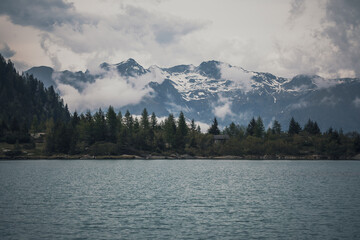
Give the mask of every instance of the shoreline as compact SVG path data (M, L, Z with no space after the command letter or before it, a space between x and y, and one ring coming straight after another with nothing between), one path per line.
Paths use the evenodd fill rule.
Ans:
M43 155L33 156L16 156L12 157L4 156L0 156L0 161L17 160L296 160L329 160L340 161L344 160L359 161L360 159L360 154L350 157L342 157L338 159L331 158L330 156L322 155L308 155L304 156L286 155L253 155L235 156L231 155L219 156L202 156L180 155L172 154L174 155L142 155L144 156L136 155L130 155L125 154L121 155L105 155L101 156L81 155L53 155L47 156Z

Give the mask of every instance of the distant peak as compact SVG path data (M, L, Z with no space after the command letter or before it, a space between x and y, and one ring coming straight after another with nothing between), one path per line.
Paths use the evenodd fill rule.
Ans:
M221 62L214 60L210 60L208 61L203 61L200 65L200 66L207 65L216 65L221 64Z
M139 65L133 58L130 58L125 61L121 63L123 64L138 65Z
M111 65L106 62L104 62L100 64L100 68L105 69L106 69Z

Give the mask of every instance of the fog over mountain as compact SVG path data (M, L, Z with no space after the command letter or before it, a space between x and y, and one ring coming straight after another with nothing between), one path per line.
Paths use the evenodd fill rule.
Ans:
M268 73L251 71L219 61L210 61L202 62L199 66L189 65L180 65L168 68L153 66L146 69L133 59L114 64L103 62L96 71L75 72L67 71L55 71L51 68L43 66L30 68L26 73L32 74L40 80L47 86L54 85L72 111L76 110L82 112L88 109L95 110L113 105L118 111L124 112L128 109L132 114L140 114L144 107L150 112L154 112L159 116L166 116L170 113L178 114L182 110L188 119L192 119L209 124L215 115L223 127L233 121L239 124L246 125L252 117L261 116L268 127L276 119L282 124L283 129L287 129L289 120L293 117L303 124L310 118L318 122L323 131L330 127L341 128L345 131L360 130L360 80L356 78L346 78L326 79L316 75L298 75L291 78L284 78Z

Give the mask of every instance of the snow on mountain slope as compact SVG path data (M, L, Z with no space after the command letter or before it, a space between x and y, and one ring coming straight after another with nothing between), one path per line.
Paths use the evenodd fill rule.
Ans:
M298 75L292 78L282 78L269 73L250 71L218 61L211 61L203 62L199 66L187 65L180 65L169 68L161 68L154 65L145 69L133 59L128 60L115 64L104 63L100 64L101 71L96 76L88 72L78 72L74 73L67 71L53 73L53 83L72 87L78 91L79 98L86 104L92 97L87 95L84 101L81 97L90 89L110 82L115 85L103 89L112 89L114 96L122 95L123 97L110 98L107 93L98 92L98 95L106 95L105 101L98 103L105 107L110 104L119 110L124 111L128 109L135 114L140 114L145 106L149 112L155 111L160 116L165 116L170 113L178 114L182 110L189 119L194 118L199 121L210 123L215 115L221 120L220 124L224 126L233 121L240 124L247 124L252 117L261 116L266 126L270 126L272 121L276 119L286 128L290 118L294 117L304 124L310 118L316 120L324 128L331 127L341 127L345 130L360 129L360 105L357 100L360 96L360 79L325 79L315 75ZM28 70L41 80L42 76L48 76L49 69L44 67ZM131 95L127 97L126 90L132 90L132 94L141 93L142 95L129 104L124 104ZM106 81L108 74L111 74L111 81ZM91 101L95 107L97 99ZM126 88L116 88L116 86L126 86ZM122 84L116 83L121 80Z

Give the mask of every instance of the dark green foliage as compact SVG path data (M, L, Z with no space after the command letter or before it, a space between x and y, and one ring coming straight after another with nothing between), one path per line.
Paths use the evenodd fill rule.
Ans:
M219 135L220 133L220 131L218 127L218 123L216 117L215 117L213 121L213 123L210 128L209 127L208 133L214 135Z
M180 113L176 130L176 147L180 150L182 151L185 147L186 139L188 132L189 131L186 122L183 112L180 112Z
M265 130L263 122L261 118L262 117L258 117L255 121L255 118L253 117L247 127L246 131L246 135L249 136L254 136L259 138L263 138L265 134Z
M314 123L313 121L309 119L307 123L306 123L304 127L304 131L310 134L315 135L320 134L320 129L316 121Z
M26 75L20 76L16 71L11 61L6 62L4 58L0 55L0 119L2 123L0 133L0 141L6 141L10 143L18 142L30 142L29 128L33 133L44 130L45 120L52 118L56 121L68 122L70 119L70 115L68 110L59 96L52 87L45 89L43 83L32 77L32 75Z
M107 135L107 139L109 142L116 143L118 126L118 120L115 112L112 106L109 106L108 110L106 114L106 123Z
M312 134L306 130L291 134L282 134L280 125L274 122L273 127L265 134L261 118L252 119L247 128L232 123L224 129L223 133L231 137L224 142L215 143L213 134L204 134L196 130L195 121L192 121L189 128L186 122L184 114L181 112L177 121L171 113L164 122L158 123L154 113L150 119L145 109L140 119L134 118L128 110L123 119L120 113L117 117L110 106L106 115L100 109L92 115L89 111L84 115L78 116L75 112L68 123L58 121L48 120L46 124L46 132L45 151L49 154L61 153L70 154L112 155L123 154L142 154L146 153L163 154L184 154L206 156L229 155L257 157L255 156L305 156L316 155L325 156L332 159L338 159L358 154L360 150L360 134L354 133L345 135L340 131L329 129L326 133ZM2 129L18 131L23 128L18 125L17 121L13 121L9 127L2 122ZM110 138L109 129L115 132L116 139ZM212 128L217 127L217 122L215 118Z
M175 146L175 142L176 126L175 120L173 115L171 114L170 113L168 117L165 121L164 126L164 132L165 140L169 147L171 148Z
M263 122L261 118L262 117L258 117L256 121L255 129L254 134L255 136L259 138L263 138L265 133L265 130Z
M301 130L300 124L298 122L297 123L293 117L292 117L290 121L289 126L288 134L290 135L299 134Z
M255 133L256 125L256 121L254 117L253 117L249 123L246 130L246 135L251 136L253 136Z
M123 117L120 111L117 115L111 105L105 113L100 109L93 114L89 111L80 115L76 112L71 116L66 106L52 87L46 89L41 82L30 76L20 76L10 61L6 62L4 58L0 55L0 141L13 144L12 149L2 153L8 157L14 157L24 154L22 150L35 148L35 142L29 133L34 136L40 132L45 132L44 152L48 154L88 154L95 155L142 154L184 154L204 156L228 155L245 156L304 156L317 155L333 159L340 159L354 156L360 153L360 134L356 132L345 134L340 130L331 129L322 134L316 121L308 120L303 130L293 117L290 121L287 134L282 132L280 123L275 120L271 128L265 133L264 123L261 117L251 119L246 128L233 123L223 129L223 134L228 135L229 139L221 143L215 142L214 135L221 134L216 117L207 133L201 133L200 126L196 126L194 118L189 126L182 111L177 121L171 113L163 122L159 123L154 112L149 118L148 111L144 109L140 119L134 118L128 110Z
M274 134L279 134L277 135L281 134L281 127L280 123L276 120L273 122L272 131L271 129L273 135Z

